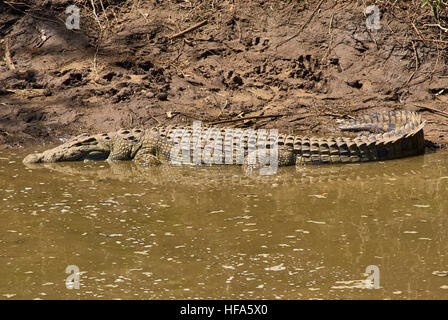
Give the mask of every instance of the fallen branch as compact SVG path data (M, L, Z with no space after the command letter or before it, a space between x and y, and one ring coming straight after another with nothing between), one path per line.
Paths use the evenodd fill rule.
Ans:
M426 24L423 26L428 26L437 27L441 29L442 31L447 32L448 32L448 28L446 28L442 26L439 24Z
M226 123L236 122L241 121L254 119L271 118L283 117L285 115L279 114L277 115L269 115L253 116L240 118L236 119L224 120L212 122L209 124L212 125Z
M425 106L415 105L418 107L422 109L427 110L434 113L438 113L438 114L448 118L448 113L441 110Z
M410 41L417 41L428 42L432 42L439 43L448 44L448 41L435 39L427 39L421 38L423 39L415 38L397 38L397 40Z
M193 31L204 25L208 23L208 21L206 20L204 20L180 32L169 37L169 39L174 39L178 37L182 36L189 32Z
M5 59L8 66L10 70L14 70L16 69L13 62L12 61L9 49L9 40L10 39L6 38L5 43Z
M330 116L338 118L345 118L354 119L354 117L346 114L341 114L329 112L325 112L324 115Z

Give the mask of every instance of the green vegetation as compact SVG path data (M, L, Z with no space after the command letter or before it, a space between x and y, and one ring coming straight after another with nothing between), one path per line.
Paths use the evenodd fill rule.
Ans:
M424 7L428 5L430 5L432 8L434 16L437 19L439 19L439 9L443 9L447 7L448 5L444 1L432 0L423 0L421 6Z

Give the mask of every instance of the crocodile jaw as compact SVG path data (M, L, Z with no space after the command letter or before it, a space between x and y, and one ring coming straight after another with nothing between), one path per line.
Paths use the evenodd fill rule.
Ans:
M31 154L25 157L23 161L24 164L41 163L50 163L66 161L73 161L96 160L106 160L109 155L109 151L103 150L98 150L98 147L94 150L85 150L85 148L73 148L69 150L65 150L63 151L59 148L55 148L41 153Z
M30 154L26 156L23 160L23 163L26 164L41 163L42 161L42 153L38 154Z
M67 161L99 160L105 160L109 157L110 151L110 144L102 141L96 137L91 137L84 135L75 138L55 148L39 153L31 154L25 157L23 161L24 164L41 163L49 163Z

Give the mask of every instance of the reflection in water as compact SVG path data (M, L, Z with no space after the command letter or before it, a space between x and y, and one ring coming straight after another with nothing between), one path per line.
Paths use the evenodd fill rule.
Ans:
M376 298L380 299L427 298L443 299L448 297L447 218L448 159L446 152L382 163L304 168L280 168L276 176L247 175L238 167L178 167L140 168L131 163L59 163L26 167L21 164L21 155L0 154L0 298L32 298L135 298L148 299L171 298L278 298L287 299ZM80 290L68 290L65 286L67 265L77 265L81 271ZM380 289L367 289L365 269L370 265L378 265L380 272Z

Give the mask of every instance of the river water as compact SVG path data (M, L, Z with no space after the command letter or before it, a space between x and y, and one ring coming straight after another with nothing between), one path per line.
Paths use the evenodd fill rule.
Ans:
M186 299L448 299L448 153L444 151L401 160L356 165L280 168L275 176L248 175L239 167L178 167L140 168L131 163L110 164L106 162L68 163L25 167L21 161L26 152L1 151L0 156L0 299ZM67 289L66 282L68 265L80 270L79 289ZM366 281L370 275L373 279L370 287ZM372 272L366 273L367 266L374 266Z

